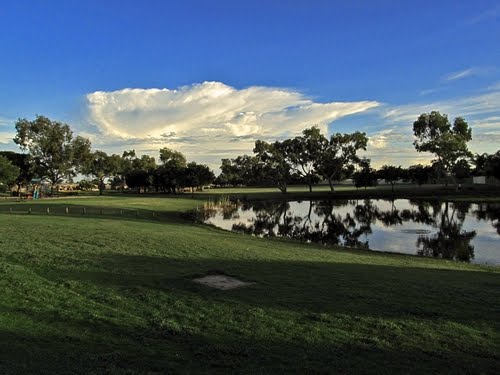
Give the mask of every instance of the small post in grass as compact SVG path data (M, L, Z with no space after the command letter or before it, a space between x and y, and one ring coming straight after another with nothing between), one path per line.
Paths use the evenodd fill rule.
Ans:
M29 209L28 207L28 214L31 214L32 212L31 206Z
M153 210L152 215L154 218L156 215L156 214Z
M86 209L87 208L83 207L82 212L83 215L87 214L86 213Z
M47 214L50 214L50 209L48 206L46 210Z
M67 206L65 209L65 213L68 214L69 214L69 209Z
M12 213L12 208L10 206L9 211L11 215Z

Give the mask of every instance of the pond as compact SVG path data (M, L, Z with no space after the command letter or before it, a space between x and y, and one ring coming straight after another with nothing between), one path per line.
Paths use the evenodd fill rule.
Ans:
M201 213L203 222L225 229L263 237L282 237L329 245L336 245L433 257L484 264L500 264L500 203L445 202L397 199L395 200L340 200L257 202L237 204L213 205L204 209Z

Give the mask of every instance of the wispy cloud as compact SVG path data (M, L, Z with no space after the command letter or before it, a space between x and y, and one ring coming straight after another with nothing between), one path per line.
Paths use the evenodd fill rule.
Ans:
M13 143L13 139L15 135L14 132L10 131L5 131L7 132L1 131L0 132L0 144L8 144Z
M500 111L499 102L500 104L500 90L479 95L445 100L426 103L422 103L410 104L392 107L388 107L381 112L383 118L390 123L400 123L415 120L419 114L436 110L454 116L475 116L480 115L484 116L496 113Z
M167 145L184 153L193 160L219 165L221 157L235 156L239 153L251 153L255 139L275 140L299 134L305 127L317 125L326 133L328 124L343 117L362 112L379 106L378 102L372 101L319 103L294 90L259 86L237 89L219 82L206 82L174 89L126 89L110 92L97 91L87 95L88 110L90 122L97 127L98 132L88 132L96 145L111 147L127 144L130 148L143 149L159 149L161 145ZM217 150L216 160L211 159L210 150Z
M466 21L465 23L469 25L473 25L484 22L496 19L500 16L500 5L497 6L483 11L483 12L479 13Z
M432 94L441 90L440 88L433 88L429 89L422 90L419 92L419 96L426 96Z
M378 129L374 131L367 131L370 138L366 156L370 157L376 167L387 163L406 166L417 163L429 163L433 156L429 153L417 153L412 145L413 139L412 124L421 113L426 113L435 110L448 114L451 119L458 116L464 116L473 130L473 139L469 146L472 152L484 152L493 153L499 149L500 139L500 97L500 89L495 90L478 95L424 103L411 103L399 106L384 106L375 110L381 116Z
M476 72L476 69L472 68L471 68L460 71L458 71L447 74L446 75L442 77L442 80L447 82L459 80L468 77L472 75Z

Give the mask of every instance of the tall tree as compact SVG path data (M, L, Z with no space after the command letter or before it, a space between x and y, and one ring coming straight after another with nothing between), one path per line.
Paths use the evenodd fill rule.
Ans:
M181 178L187 165L186 157L180 152L166 147L159 150L161 165L155 170L154 180L155 186L159 189L170 192L175 193L181 180Z
M19 145L22 150L30 153L32 160L37 167L37 171L40 177L49 180L52 184L52 193L54 186L61 182L64 177L75 175L83 167L90 157L91 153L89 140L80 136L73 138L73 133L68 125L57 121L52 121L46 117L42 116L38 116L32 121L24 119L19 119L16 123L16 135L13 141Z
M155 158L147 155L142 155L140 158L136 157L131 160L131 164L125 175L125 179L127 184L130 188L135 188L139 192L144 191L152 185L154 172L157 168Z
M222 159L220 168L221 174L216 178L218 185L230 185L235 186L240 185L244 185L248 186L253 185L262 185L268 182L262 170L262 165L259 161L259 158L255 156L242 155L232 159Z
M29 154L16 153L11 151L0 151L0 156L6 157L14 166L18 167L20 171L15 183L17 186L17 193L18 195L22 186L27 186L32 179L36 177L35 169L32 165Z
M468 149L467 144L472 138L472 132L467 123L461 116L454 119L453 126L450 122L447 115L434 111L432 113L422 113L413 124L413 131L416 138L414 142L414 146L418 152L430 152L436 155L437 159L435 161L440 170L440 175L450 175L457 162L462 159L471 157L472 155Z
M490 155L486 164L486 175L489 176L495 177L495 178L500 180L500 150L494 154Z
M416 183L420 186L425 183L427 183L432 176L434 170L432 166L424 166L420 164L416 165L413 165L408 168L408 176L410 180L414 183Z
M362 158L359 163L359 170L353 174L353 179L356 187L364 187L365 189L368 187L377 185L377 177L376 172L371 166L371 161L367 158Z
M354 171L356 165L361 161L357 153L361 150L366 150L368 139L365 133L360 132L356 132L351 134L345 134L337 133L332 135L329 141L321 150L316 161L316 167L319 174L324 178L328 180L331 191L334 191L333 181L338 180L342 180L351 176Z
M102 195L105 185L105 179L109 178L118 173L120 166L121 159L119 155L114 155L108 156L105 152L97 150L91 154L91 158L86 164L82 171L85 174L94 176L98 179L99 183L99 195Z
M316 126L303 130L302 135L291 139L285 140L283 144L286 150L286 155L294 172L305 179L309 187L309 191L312 192L312 185L317 173L316 166L322 149L326 147L328 141L325 136L321 134L320 129Z
M380 179L384 179L387 184L388 182L391 186L392 192L394 192L394 186L397 181L403 177L403 171L401 167L402 166L397 167L392 165L383 165L377 172L377 177Z
M182 186L191 188L191 192L193 193L195 189L210 184L214 181L215 177L213 173L207 165L199 164L195 162L190 162L184 169L182 177Z
M274 182L282 193L286 193L288 185L292 177L291 169L291 165L287 157L287 148L285 142L276 141L273 143L268 143L264 141L257 140L253 151L259 159L262 164L262 169L267 177L268 176L270 180Z
M20 169L16 166L11 163L10 160L3 156L0 156L0 189L5 190L14 184L20 173Z

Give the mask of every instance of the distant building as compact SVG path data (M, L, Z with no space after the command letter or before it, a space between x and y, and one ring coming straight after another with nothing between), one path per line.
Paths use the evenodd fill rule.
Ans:
M473 179L473 184L486 184L486 176L474 176Z

